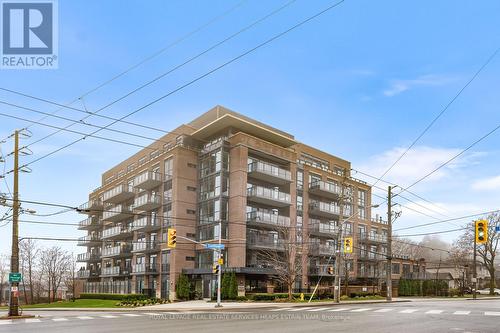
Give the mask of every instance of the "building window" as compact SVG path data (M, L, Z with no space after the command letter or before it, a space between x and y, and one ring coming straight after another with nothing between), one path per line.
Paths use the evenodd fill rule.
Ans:
M196 187L188 186L187 185L187 190L190 191L196 191Z
M304 175L303 171L299 170L298 172L297 170L297 189L302 190L303 188L303 179Z
M147 160L147 157L145 156L143 157L142 157L138 160L138 164L139 166L145 164Z
M196 214L196 211L191 209L187 209L186 212L188 214L192 214L192 215Z
M172 176L173 172L173 158L169 158L164 161L164 172L166 176Z
M362 190L358 190L358 205L363 207L366 206L366 191Z
M314 174L310 173L309 176L309 186L310 186L320 181L321 181L321 176L319 175Z
M398 263L393 263L392 266L392 274L400 274L400 264Z
M159 155L159 151L157 150L155 150L151 152L150 155L150 160L152 160L158 157Z
M194 261L197 259L193 256L186 256L185 259L187 261Z
M296 206L297 211L302 211L303 209L303 197L298 195L297 194L296 199L297 199Z
M197 165L193 163L189 163L188 161L187 166L191 168L196 168L197 166Z
M366 219L366 211L364 206L358 206L358 214L360 215L358 215L360 219Z

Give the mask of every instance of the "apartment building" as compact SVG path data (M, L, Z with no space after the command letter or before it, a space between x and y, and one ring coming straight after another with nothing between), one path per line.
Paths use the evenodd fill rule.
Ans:
M301 263L295 286L297 290L308 290L321 276L330 285L334 278L328 274L328 267L334 264L338 243L339 221L343 222L342 236L354 238L354 252L346 256L348 275L354 279L369 272L379 265L386 251L387 224L380 219L371 217L371 188L365 182L351 178L351 163L294 140L294 136L218 105L189 123L182 125L103 174L101 186L90 193L88 202L80 207L87 216L78 227L88 233L78 243L87 250L78 256L79 261L85 263L85 268L78 273L80 278L85 279L85 292L145 293L175 300L175 285L181 271L191 279L200 295L210 298L215 289L212 267L217 258L213 250L208 249L202 244L217 242L219 233L225 246L223 270L236 272L239 294L280 290L275 268L262 253L283 253L291 242L298 245L296 253ZM166 246L167 228L176 228L178 237L176 248L171 249Z

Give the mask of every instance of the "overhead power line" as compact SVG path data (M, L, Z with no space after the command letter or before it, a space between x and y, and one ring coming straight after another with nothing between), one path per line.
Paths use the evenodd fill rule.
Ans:
M412 234L398 235L394 235L391 237L397 237L395 238L404 237L412 237L419 236L434 235L448 233L460 231L468 229L466 228L468 227L464 227L460 228L454 229L449 230L439 231L424 233Z
M500 50L498 47L486 60L482 65L466 83L454 96L444 107L441 111L426 127L409 146L391 165L374 183L372 186L375 185L392 170L392 169L414 146L427 132L436 122L449 108L458 98L463 92L478 76L495 57Z
M248 25L211 46L180 64L161 74L149 81L132 90L118 98L110 102L93 112L86 112L87 115L80 120L83 121L121 101L158 81L189 64L199 58L231 40L241 34L273 16L286 8L297 0L291 0ZM60 132L62 130L58 130L43 137L29 144L28 146L36 144ZM124 120L124 119L139 111L136 111L124 117L114 119L109 125L105 126L106 128ZM65 128L70 128L74 124L68 124ZM139 109L140 110L157 102L155 102ZM188 86L197 81L197 80L187 85ZM0 88L1 91L4 88Z
M53 112L55 114L63 108L67 108L87 113L87 111L69 107L74 103L95 92L116 80L124 76L135 69L157 57L172 48L178 45L187 39L222 19L248 1L246 0L242 0L224 12L214 17L198 27L163 47L136 63L130 66L121 72L117 74L93 88L85 92L70 102L65 105L53 102L37 97L7 89L2 89L12 93L53 104L61 107ZM124 121L124 123L165 133L166 132L161 129L130 122ZM42 117L37 121L42 121L48 117Z
M207 77L225 67L263 47L307 23L338 6L346 0L340 0L330 5L324 9L303 20L289 28L279 33L242 53L234 57L220 65L213 68L212 69L163 95L159 97L139 108L104 126L104 128L107 128L117 123L117 122L127 118L145 109L182 90ZM93 135L103 130L104 129L98 129L81 138L71 142L63 146L37 158L22 166L25 167L40 161L79 142L83 140L89 135Z

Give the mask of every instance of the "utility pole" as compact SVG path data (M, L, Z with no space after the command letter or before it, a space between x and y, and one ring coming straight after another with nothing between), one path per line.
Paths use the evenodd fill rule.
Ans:
M388 186L388 196L387 200L388 206L387 210L388 226L387 249L387 257L386 278L386 289L387 287L386 296L386 301L392 301L392 186Z
M12 210L13 208L12 225L12 243L11 266L11 273L19 273L19 257L18 228L19 206L18 194L19 190L18 188L19 158L19 131L15 130L14 137L15 142L14 146L14 166L13 171L14 175L13 198L13 203ZM11 282L9 310L9 316L19 316L19 282Z
M344 169L344 177L342 182L340 186L339 207L339 218L337 238L337 249L335 259L335 267L334 290L334 299L336 303L340 303L340 287L341 279L340 281L341 265L342 238L342 234L344 219L343 213L344 199L345 191L344 191L346 180L346 174Z

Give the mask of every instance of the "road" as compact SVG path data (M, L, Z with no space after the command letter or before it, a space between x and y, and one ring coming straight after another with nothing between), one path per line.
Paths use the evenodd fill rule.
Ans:
M500 300L469 301L465 300L451 300L437 301L433 300L404 303L378 304L357 304L307 307L277 307L261 309L222 311L149 312L145 310L125 312L113 312L33 311L41 317L30 320L8 321L0 321L0 332L26 332L35 331L40 333L69 332L73 333L90 332L94 333L107 332L201 332L205 333L218 332L257 332L261 333L272 332L335 332L376 333L380 332L401 333L431 332L442 333L450 332L459 333L500 333Z

